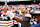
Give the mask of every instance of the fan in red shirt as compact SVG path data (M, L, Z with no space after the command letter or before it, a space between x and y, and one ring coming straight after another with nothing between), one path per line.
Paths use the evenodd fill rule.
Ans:
M36 8L39 10L39 7Z

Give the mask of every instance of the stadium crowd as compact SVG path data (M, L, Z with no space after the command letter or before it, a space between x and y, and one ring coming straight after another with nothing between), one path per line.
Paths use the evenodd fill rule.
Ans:
M4 5L0 6L0 20L6 20L10 20L8 16L6 14L7 10L9 10L18 15L15 16L21 17L23 14L21 11L25 11L23 9L27 8L26 9L26 14L29 13L35 12L33 11L35 10L39 10L40 6L39 8L40 5L36 4L26 5L19 4L21 5L8 5L8 7L5 7L5 5L3 6ZM37 24L38 23L37 20L38 22L37 18L31 18L30 23L30 25ZM24 7L25 7L26 8L24 8ZM8 18L9 19L7 19L7 18ZM18 22L17 21L17 23L18 23Z

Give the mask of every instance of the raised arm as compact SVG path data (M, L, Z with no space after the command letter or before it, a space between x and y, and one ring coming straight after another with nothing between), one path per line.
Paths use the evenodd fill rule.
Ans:
M8 11L7 13L7 17L8 16L13 19L20 22L24 21L28 21L30 19L28 18L24 18L26 17L20 18L18 16L14 16L16 15L14 14L10 11ZM24 15L27 17L30 17L31 19L31 15L29 14Z
M18 17L19 16L14 16L14 18L13 19L19 22L23 22L23 19Z

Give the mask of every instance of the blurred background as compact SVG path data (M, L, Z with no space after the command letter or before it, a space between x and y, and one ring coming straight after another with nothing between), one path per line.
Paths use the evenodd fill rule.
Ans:
M17 16L21 17L22 15L21 9L19 8L24 7L28 8L27 9L27 13L29 13L33 16L32 17L30 21L30 25L29 23L30 26L28 27L40 27L40 0L7 0L6 2L8 6L9 10L12 10L12 12L17 14ZM0 0L0 22L3 21L9 20L8 21L11 19L7 16L6 16L4 11L3 8L5 4L5 0ZM13 21L13 26L11 27L21 27L21 23L14 20ZM2 15L3 15L3 16L2 17ZM6 18L6 19L5 20L5 18ZM10 19L7 19L8 18ZM20 24L19 25L19 23L20 23Z

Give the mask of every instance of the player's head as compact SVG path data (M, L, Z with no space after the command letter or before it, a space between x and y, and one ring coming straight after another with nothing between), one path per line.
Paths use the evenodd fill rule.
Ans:
M22 12L26 12L28 10L24 7L22 7Z

